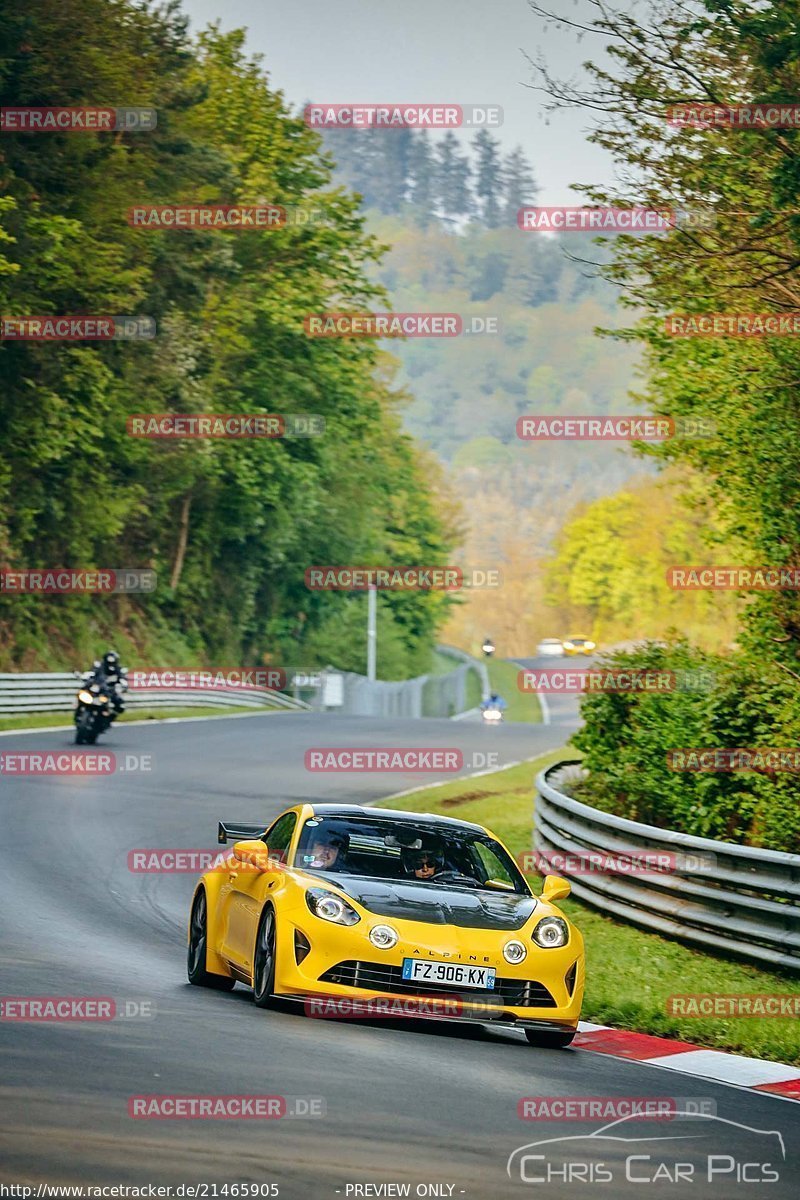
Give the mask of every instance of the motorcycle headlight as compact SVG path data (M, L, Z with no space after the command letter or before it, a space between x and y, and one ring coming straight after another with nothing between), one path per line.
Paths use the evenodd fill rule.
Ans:
M557 948L565 945L569 940L568 926L563 919L555 917L546 917L539 921L532 933L532 940L539 946L543 948Z
M520 940L513 940L506 943L503 947L503 953L505 960L512 964L517 964L523 961L527 954L527 948Z
M93 701L93 697L90 692L84 691L80 691L78 694L78 698L82 703L87 704L91 704Z
M316 916L333 923L349 926L357 923L361 918L354 908L341 897L323 889L316 888L306 891L306 900L309 910Z
M395 929L388 925L382 924L373 927L370 931L368 936L373 945L380 949L390 949L397 943L399 935Z

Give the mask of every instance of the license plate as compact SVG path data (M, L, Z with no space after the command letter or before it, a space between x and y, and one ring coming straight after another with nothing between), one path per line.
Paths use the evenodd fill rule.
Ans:
M403 970L402 975L404 980L423 983L446 984L462 987L472 987L486 990L494 988L496 973L495 968L469 966L445 962L406 958L403 962Z

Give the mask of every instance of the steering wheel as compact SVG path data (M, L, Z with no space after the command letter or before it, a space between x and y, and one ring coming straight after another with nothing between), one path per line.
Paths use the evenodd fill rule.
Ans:
M479 882L472 877L464 874L456 870L443 870L436 873L432 878L432 882L441 882L466 883L472 886L476 886Z

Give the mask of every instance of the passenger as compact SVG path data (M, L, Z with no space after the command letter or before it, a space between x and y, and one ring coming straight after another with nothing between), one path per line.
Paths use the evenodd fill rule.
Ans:
M349 845L349 837L345 834L330 833L332 834L320 834L315 837L308 853L304 856L305 865L314 869L329 871L337 871L342 869Z

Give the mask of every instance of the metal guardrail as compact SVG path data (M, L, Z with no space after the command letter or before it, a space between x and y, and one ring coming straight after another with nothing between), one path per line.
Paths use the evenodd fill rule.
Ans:
M613 916L665 936L741 957L764 966L800 971L800 856L701 838L659 828L609 814L578 801L558 789L582 773L579 762L568 761L546 769L537 776L534 810L534 851L544 855L585 857L589 853L629 857L637 851L653 851L676 856L675 867L646 874L604 874L570 869L569 857L558 873L570 880L573 895Z
M308 709L308 704L268 689L249 687L165 689L128 689L124 699L126 710L186 707L276 707L290 709ZM71 672L61 673L0 674L0 714L9 715L42 712L71 712L80 683Z
M428 674L401 681L370 680L365 676L343 671L344 699L339 711L349 715L385 718L400 717L412 718L433 717L452 717L462 713L468 706L468 680L471 672L478 676L483 700L489 695L489 680L485 665L464 652L448 646L437 646L437 650L459 662L452 672L440 675Z

